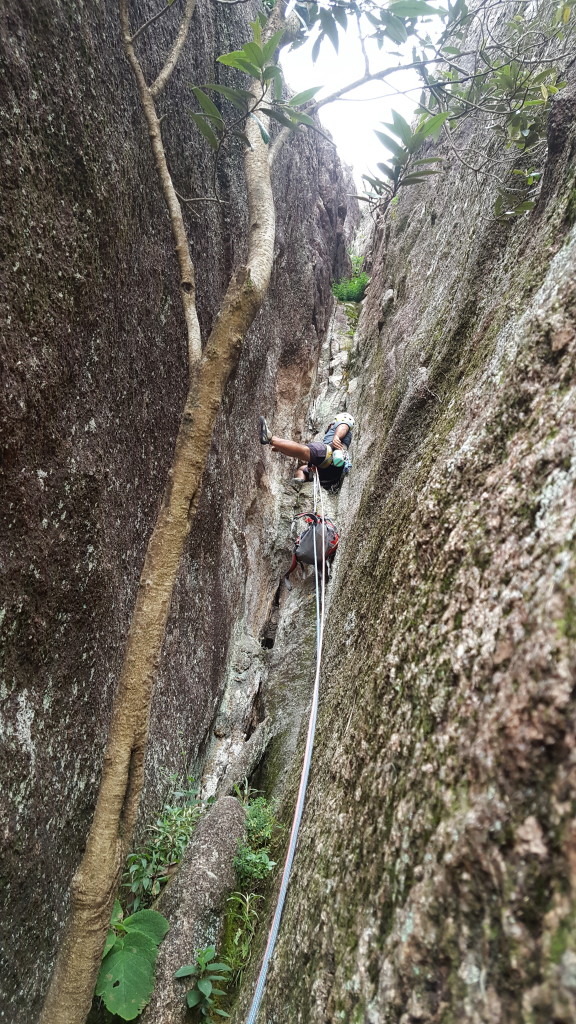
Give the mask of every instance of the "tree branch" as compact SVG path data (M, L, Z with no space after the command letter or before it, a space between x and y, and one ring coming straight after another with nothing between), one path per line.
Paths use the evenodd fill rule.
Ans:
M446 58L442 57L435 57L424 60L413 62L407 64L386 68L381 71L372 73L344 86L339 90L313 103L306 111L308 113L314 112L324 105L334 102L347 93L353 91L358 88L371 81L377 81L382 80L396 73L414 69L418 70L434 64L446 64Z
M131 38L131 42L134 43L141 33L160 18L169 10L176 7L177 3L181 0L169 0L165 7L163 8L137 29Z
M168 166L161 133L161 127L151 92L146 83L143 72L132 43L130 30L128 10L128 0L119 0L120 19L124 48L136 81L142 107L147 123L154 157L169 215L181 275L180 292L187 329L188 345L188 360L191 373L202 352L200 329L195 302L195 278L182 211L174 187ZM189 23L196 0L186 0L186 8L182 23L188 18Z
M186 0L185 7L179 31L170 53L162 69L150 87L150 94L154 99L161 93L168 81L174 69L187 36L191 19L195 8L196 0Z

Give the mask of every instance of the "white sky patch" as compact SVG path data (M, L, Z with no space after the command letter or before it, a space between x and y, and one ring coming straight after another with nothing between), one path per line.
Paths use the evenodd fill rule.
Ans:
M378 162L389 162L389 153L374 133L374 129L382 129L382 122L391 122L391 111L396 109L409 123L413 120L422 89L422 81L414 70L397 72L382 81L367 83L346 97L320 109L319 114L322 123L332 135L341 159L353 168L356 182L359 188L363 187L362 174L368 173L381 178L376 166ZM292 51L284 50L280 61L288 86L296 92L315 86L324 86L317 98L332 94L348 83L362 78L365 73L365 64L355 22L350 19L347 33L339 31L339 54L328 39L323 40L317 62L313 64L311 55L316 33L301 47ZM390 65L404 65L411 62L413 40L395 48L393 42L388 45L394 49L394 56L379 49L374 40L367 39L365 44L372 73ZM426 19L425 28L432 38L437 38L444 25L439 18Z
M362 187L362 173L370 173L379 176L376 163L389 160L389 154L374 133L374 129L382 129L382 123L390 121L393 108L411 122L421 90L421 83L414 71L400 72L381 82L367 83L347 97L320 109L319 114L322 123L331 134L336 144L340 158L353 168L357 186ZM355 27L351 25L345 35L341 32L339 55L335 53L332 43L327 39L323 42L316 64L312 63L311 54L313 38L298 50L283 53L281 63L287 84L296 92L315 86L324 86L317 98L333 93L349 82L362 78L365 71L364 60ZM382 67L382 53L368 41L371 71ZM391 62L404 63L411 61L411 47L406 47L402 57L391 57ZM407 96L397 94L394 89L403 91L411 88L415 90Z

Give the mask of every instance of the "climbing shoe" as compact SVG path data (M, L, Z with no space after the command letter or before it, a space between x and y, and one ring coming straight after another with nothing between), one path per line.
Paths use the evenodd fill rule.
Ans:
M260 415L259 420L259 426L260 440L261 444L270 444L273 436L270 430L264 417Z

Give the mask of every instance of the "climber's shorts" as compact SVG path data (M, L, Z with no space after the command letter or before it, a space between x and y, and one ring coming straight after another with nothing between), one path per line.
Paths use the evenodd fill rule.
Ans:
M331 462L332 452L332 447L321 442L306 442L310 450L310 465L315 466L321 466L326 463L328 466Z

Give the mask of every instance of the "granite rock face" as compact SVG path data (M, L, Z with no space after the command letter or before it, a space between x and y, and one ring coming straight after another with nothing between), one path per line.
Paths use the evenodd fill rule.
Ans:
M548 157L540 199L530 216L506 222L493 219L494 186L475 189L464 168L447 159L441 176L425 188L408 189L388 219L377 223L372 242L372 275L349 371L355 390L349 406L359 421L347 507L339 507L344 536L330 593L318 735L306 811L278 947L259 1020L268 1024L497 1024L567 1024L576 1020L575 844L576 756L575 746L576 310L576 93L571 86L555 102L550 120Z
M65 912L69 881L81 854L95 799L111 701L145 548L161 498L187 383L185 337L171 235L131 74L121 49L115 4L24 2L5 3L0 14L1 210L3 357L2 422L2 825L3 968L0 1018L14 1024L35 1019ZM348 190L331 146L317 135L303 134L282 149L273 183L279 200L275 268L269 299L252 329L216 428L198 522L187 550L174 598L153 710L143 823L165 795L160 769L180 770L182 749L192 770L199 770L224 684L232 626L242 615L257 648L269 615L287 545L272 528L283 467L278 464L278 480L267 477L254 431L258 412L277 412L286 433L299 426L330 314L330 278L347 264L344 231ZM199 0L183 57L160 103L167 154L178 190L185 196L204 194L211 174L211 154L190 124L191 84L211 80L216 56L245 42L252 10ZM232 270L244 253L245 199L239 150L225 156L217 173L226 207L204 202L186 214L198 279L199 315L205 337ZM172 43L178 4L141 39L142 59L150 78ZM139 1L132 10L133 26L143 23L157 6ZM245 581L254 562L261 577L258 592L246 592Z

